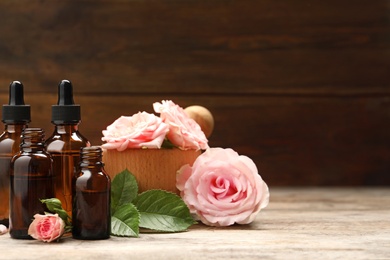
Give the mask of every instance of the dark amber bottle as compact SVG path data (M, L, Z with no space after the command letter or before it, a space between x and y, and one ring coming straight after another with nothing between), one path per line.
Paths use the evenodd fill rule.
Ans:
M73 199L72 222L73 227L72 232L73 237L77 239L91 240L106 239L110 237L111 227L110 201L111 189L111 185L110 178L104 170L104 165L102 161L102 149L96 145L91 147L86 147L81 149L81 159L80 168L73 180L72 189Z
M70 81L66 80L62 80L58 86L58 100L57 104L52 106L52 122L55 126L53 134L46 141L45 145L47 150L51 155L53 159L53 171L56 178L56 198L61 200L63 208L67 211L68 215L71 215L72 209L72 192L71 187L72 183L72 179L77 170L80 160L80 149L83 147L90 146L90 142L79 132L78 127L81 121L80 105L74 103L73 96L73 87Z
M9 170L11 158L19 151L19 149L22 132L30 121L30 105L25 105L24 101L23 84L18 81L13 81L9 87L9 105L3 105L2 114L2 121L5 126L4 132L0 136L0 224L6 225L8 228L9 222L9 189L10 183Z
M51 198L55 196L54 189L54 183L52 171L52 157L45 151L44 144L44 131L39 128L25 128L22 134L22 139L19 152L11 159L10 170L10 234L12 238L27 239L31 238L28 234L28 228L32 221L35 214L44 214L45 208L39 199Z

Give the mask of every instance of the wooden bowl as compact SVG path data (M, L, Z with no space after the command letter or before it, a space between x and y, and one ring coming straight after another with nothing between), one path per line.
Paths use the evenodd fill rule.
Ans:
M119 173L126 169L127 169L134 175L137 180L139 189L139 193L151 189L161 189L179 194L179 193L176 187L176 173L183 165L188 164L192 165L195 160L201 153L201 151L189 150L182 150L176 148L172 149L130 149L120 152L116 150L103 150L103 161L105 164L105 169L112 179Z

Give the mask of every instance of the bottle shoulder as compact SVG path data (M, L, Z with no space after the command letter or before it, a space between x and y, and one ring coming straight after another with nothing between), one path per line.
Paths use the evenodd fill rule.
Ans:
M79 133L78 132L74 132L72 133L66 133L62 134L58 133L55 133L51 136L45 141L45 146L48 152L55 152L74 151L78 153L81 148L84 147L90 146L90 142L83 136Z
M7 131L3 131L0 135L0 141L4 139L8 138L9 134Z
M84 169L74 176L74 182L76 189L85 190L89 190L102 191L110 189L111 185L110 177L103 171L105 170L92 169L88 170Z
M22 131L13 132L5 131L0 134L0 142L7 139L12 139L19 140L21 139Z
M44 150L37 150L39 151L33 150L30 151L26 150L20 150L20 151L15 154L14 154L13 158L14 160L22 157L25 158L29 157L32 158L36 158L39 160L44 160L49 159L47 160L52 160L51 154Z
M52 134L48 139L47 137L47 142L49 142L53 140L61 140L65 141L67 140L77 142L85 143L89 143L88 139L82 134L80 132L77 125L56 125Z
M21 139L21 138L20 134L18 134L5 132L1 134L0 139L0 154L9 154L7 153L13 154L19 151L19 146Z
M47 138L45 142L46 146L51 143L53 142L60 141L64 142L71 143L79 144L81 147L90 146L90 144L89 140L88 140L81 135L73 134L55 134Z
M90 146L90 144L89 140L85 137L78 131L72 133L71 137L74 142L82 143L83 145L83 147L88 146Z
M22 151L12 156L10 163L10 167L12 170L12 174L16 176L29 174L40 175L52 175L52 159L49 153L44 152L32 153L22 152Z

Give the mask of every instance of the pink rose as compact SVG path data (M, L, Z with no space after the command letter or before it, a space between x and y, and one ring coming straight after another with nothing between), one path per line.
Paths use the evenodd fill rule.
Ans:
M231 149L214 148L210 148L197 158L192 167L187 164L178 171L176 187L181 191L181 196L191 211L197 215L204 224L212 226L228 226L235 223L242 224L247 224L253 221L260 210L268 205L269 199L269 192L268 187L259 175L255 164L250 158L240 155Z
M8 232L8 230L6 226L1 224L0 225L0 235L2 235Z
M63 235L65 226L65 222L56 214L48 214L44 215L36 214L35 213L33 222L29 225L28 234L35 239L40 240L44 242L51 242L58 239Z
M160 148L169 129L167 124L163 123L162 119L152 114L144 112L140 112L130 117L122 116L115 121L104 130L102 132L104 136L101 140L107 142L101 146L106 149L116 149L119 151L123 151L128 148Z
M160 113L162 120L169 125L169 131L167 137L173 144L183 150L192 149L198 150L201 149L205 150L205 149L209 148L207 139L204 133L201 129L199 125L185 113L184 109L177 105L171 101L167 101L163 100L161 104L157 102L153 104L154 109L156 113Z

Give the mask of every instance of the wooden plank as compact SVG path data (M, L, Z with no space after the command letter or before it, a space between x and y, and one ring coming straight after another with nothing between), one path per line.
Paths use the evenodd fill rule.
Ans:
M271 189L271 202L267 208L262 211L251 225L238 225L225 228L218 228L208 227L200 224L192 227L188 232L174 233L155 233L141 234L139 238L126 238L112 237L108 240L92 241L83 241L66 238L59 243L45 245L41 242L33 240L20 240L12 239L7 235L0 236L1 259L34 259L53 258L54 254L56 259L90 259L103 258L108 260L119 259L192 259L200 260L207 259L316 259L320 256L321 259L387 259L390 253L390 235L389 231L390 221L388 217L390 213L390 189Z
M65 77L74 82L76 102L82 104L83 122L79 129L95 144L99 144L102 130L124 112L130 115L141 110L152 112L151 104L162 99L172 99L183 107L194 104L204 105L212 111L216 119L216 129L209 142L213 146L232 147L241 153L253 158L264 178L274 185L369 185L390 184L389 170L390 124L388 79L390 64L390 7L385 0L363 0L352 4L346 0L285 2L245 0L241 1L121 1L91 0L54 2L4 0L0 2L0 101L6 104L9 81L18 79L24 81L27 101L33 105L33 125L42 127L51 133L50 106L56 103L57 83Z
M122 115L132 115L140 111L153 112L152 103L167 99L171 99L182 107L197 104L207 107L213 114L215 119L215 129L209 141L211 147L229 147L253 159L264 179L272 185L390 185L389 169L390 155L390 102L388 97L368 97L352 98L330 97L319 98L297 97L271 97L251 96L237 97L203 96L190 97L178 96L93 96L75 95L75 101L82 106L82 122L79 130L96 145L101 144L102 131L117 118ZM42 126L49 135L52 131L51 116L51 105L56 102L56 96L40 94L29 93L25 100L32 105L32 126ZM0 95L2 102L6 100L6 95Z
M59 80L66 78L73 80L83 93L180 93L188 96L196 93L305 94L336 94L343 95L366 94L389 94L388 81L390 62L390 31L389 6L386 0L370 1L358 1L351 6L350 1L338 1L314 2L308 0L297 2L254 1L104 1L76 1L46 2L21 0L17 1L6 0L0 2L0 16L2 20L0 27L0 86L6 86L13 79L21 80L36 92L52 92Z

